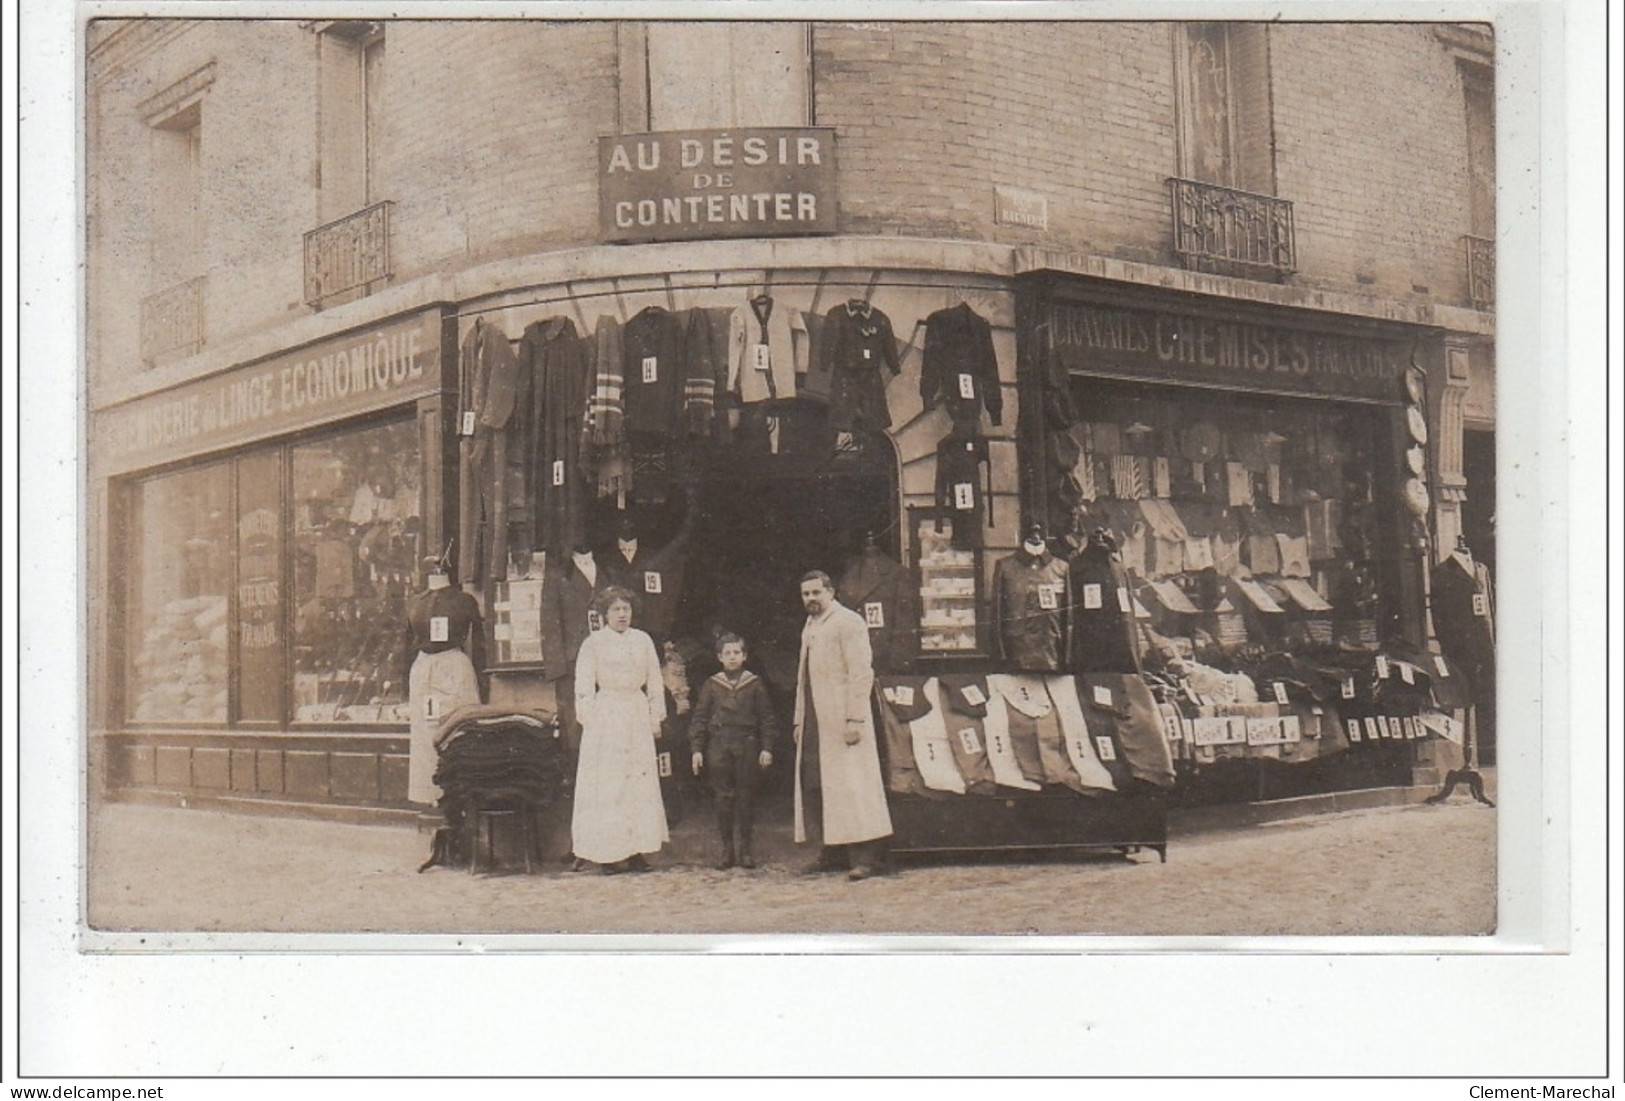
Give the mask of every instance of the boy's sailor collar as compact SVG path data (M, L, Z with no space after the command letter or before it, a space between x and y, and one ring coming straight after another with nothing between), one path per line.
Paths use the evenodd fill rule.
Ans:
M726 671L720 671L712 675L711 679L728 688L733 689L741 688L757 679L756 675L746 668L741 674L737 682L728 678Z

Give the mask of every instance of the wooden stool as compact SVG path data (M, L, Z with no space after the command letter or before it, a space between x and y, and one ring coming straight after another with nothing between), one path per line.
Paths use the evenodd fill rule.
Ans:
M510 819L519 825L519 841L523 852L524 870L529 875L533 870L533 858L536 848L535 810L527 801L510 796L504 796L485 801L475 801L469 812L469 823L471 827L469 873L476 874L480 871L482 846L488 864L494 866L496 862L495 829L497 822Z

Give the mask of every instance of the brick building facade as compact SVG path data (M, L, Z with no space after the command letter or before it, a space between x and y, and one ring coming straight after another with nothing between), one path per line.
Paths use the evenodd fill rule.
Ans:
M977 423L990 455L977 593L1034 522L1054 539L1132 523L1105 501L1169 497L1154 487L1077 498L1066 437L1155 479L1199 453L1182 450L1184 425L1216 407L1278 448L1325 420L1325 454L1377 464L1364 567L1296 576L1337 606L1336 639L1381 653L1391 640L1424 655L1432 639L1423 566L1400 503L1408 478L1420 480L1433 559L1467 536L1480 560L1493 561L1493 97L1492 40L1487 27L1411 24L400 22L96 20L87 36L90 743L99 791L354 816L406 812L407 706L396 617L423 555L444 550L468 508L459 365L477 323L518 341L532 324L563 316L585 337L608 315L624 325L647 307L718 314L761 292L810 317L862 298L890 316L902 370L885 388L892 425L840 492L869 495L818 549L835 573L859 526L881 527L887 553L918 571L920 518L939 507L938 448L950 421L918 393L928 319L963 304L990 323L1004 417ZM600 220L601 136L827 127L838 151L833 234L606 244ZM586 505L584 538L611 546L614 514L630 510L658 537L678 531L683 478L661 471L631 493ZM1453 739L1399 738L1361 782L1397 783L1457 759ZM1137 611L1164 636L1217 636L1149 602L1188 573L1142 559L1132 573ZM548 707L556 700L536 661L493 665L491 699ZM1063 317L1132 331L1062 350L1054 329ZM1281 458L1264 458L1256 491L1284 508ZM468 579L496 625L503 570ZM964 662L994 650L983 605ZM1096 424L1153 433L1142 455ZM1247 378L1250 344L1271 342L1268 373ZM1046 416L1046 394L1072 403L1074 420ZM1406 438L1408 403L1426 411L1414 445ZM1240 443L1212 461L1245 472ZM562 536L541 533L530 550L560 552Z

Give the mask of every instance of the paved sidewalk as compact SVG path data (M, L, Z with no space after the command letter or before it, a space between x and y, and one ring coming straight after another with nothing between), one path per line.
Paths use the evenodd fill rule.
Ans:
M914 864L890 876L854 884L841 877L796 875L811 853L789 844L787 824L764 829L762 869L719 872L700 863L710 853L709 825L697 814L677 824L668 853L694 854L690 863L665 855L653 874L609 876L573 874L554 864L538 875L474 876L444 867L416 873L428 850L428 836L406 827L358 825L124 804L103 805L92 817L89 910L91 927L112 931L762 934L807 933L1222 935L1487 935L1495 929L1495 811L1457 795L1449 804L1376 807L1174 837L1166 865L1153 854L1021 863Z

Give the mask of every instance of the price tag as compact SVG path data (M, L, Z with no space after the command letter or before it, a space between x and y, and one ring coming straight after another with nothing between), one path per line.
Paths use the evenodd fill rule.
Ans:
M967 703L973 706L981 706L987 702L987 698L978 685L970 684L963 687L962 694Z
M880 601L865 602L863 611L866 624L870 629L880 629L885 627L884 606Z
M1385 655L1377 654L1375 661L1376 677L1380 680L1386 679L1389 675L1389 665Z
M956 510L971 510L974 506L974 486L970 483L956 483L953 488L954 498L954 506Z
M1038 587L1038 593L1040 608L1044 610L1058 610L1059 603L1056 585L1043 584Z
M603 625L603 619L599 612L595 610L588 610L588 627L589 633L598 631Z
M1438 676L1443 677L1447 677L1450 675L1448 665L1442 654L1435 654L1433 660L1435 669Z
M908 685L899 685L894 689L896 702L899 706L906 707L911 707L914 702L915 693L913 687Z
M971 755L979 754L983 749L974 727L965 727L958 731L958 737L965 752Z
M1364 719L1365 734L1369 740L1378 740L1380 736L1378 724L1375 717L1368 717Z
M975 398L974 377L967 373L959 373L958 378L958 391L960 398L968 400Z
M1414 716L1407 716L1402 719L1405 738L1413 740L1418 737L1417 725Z
M426 696L423 702L423 711L426 718L433 719L437 718L439 713L438 700L438 696L433 694Z
M662 593L662 583L661 574L656 571L645 571L644 576L644 589L647 594L655 594L657 595Z
M1092 701L1096 706L1107 708L1113 708L1113 698L1111 690L1108 686L1096 685L1092 687Z
M1472 614L1481 617L1487 617L1489 614L1487 597L1482 593L1474 593L1472 597Z
M1288 743L1296 743L1302 741L1302 729L1298 716L1294 715L1280 719L1281 733L1282 739Z
M563 486L565 482L565 461L561 459L553 461L552 467L551 484L555 487Z
M1086 609L1099 609L1103 607L1102 594L1102 587L1098 584L1085 584L1083 588L1083 604Z
M431 616L429 622L429 638L431 642L443 643L449 641L449 617L443 616Z
M1341 698L1346 699L1351 699L1355 698L1356 692L1355 681L1353 677L1347 677L1342 681L1341 690Z
M466 436L471 436L475 433L476 419L476 414L472 411L467 411L462 414L461 429L461 435Z
M1274 683L1273 690L1274 698L1278 704L1285 705L1289 702L1285 683L1278 681Z
M768 344L759 343L752 346L752 365L755 370L765 372L770 370L770 353Z
M1123 587L1117 587L1117 599L1120 612L1127 614L1131 612L1132 608L1129 594L1127 589Z
M1409 663L1403 662L1398 663L1401 680L1408 685L1414 685L1415 681L1414 669Z
M1359 743L1362 739L1361 734L1361 725L1358 719L1348 719L1347 724L1348 737L1351 742Z
M1115 761L1117 757L1114 744L1110 738L1105 736L1099 736L1094 739L1099 759L1103 761Z
M668 778L673 775L671 754L668 750L657 755L657 770L660 778Z
M641 364L641 379L644 384L652 384L658 381L658 358L653 356L642 357Z
M872 359L872 349L866 347L862 349L862 358L867 361Z

